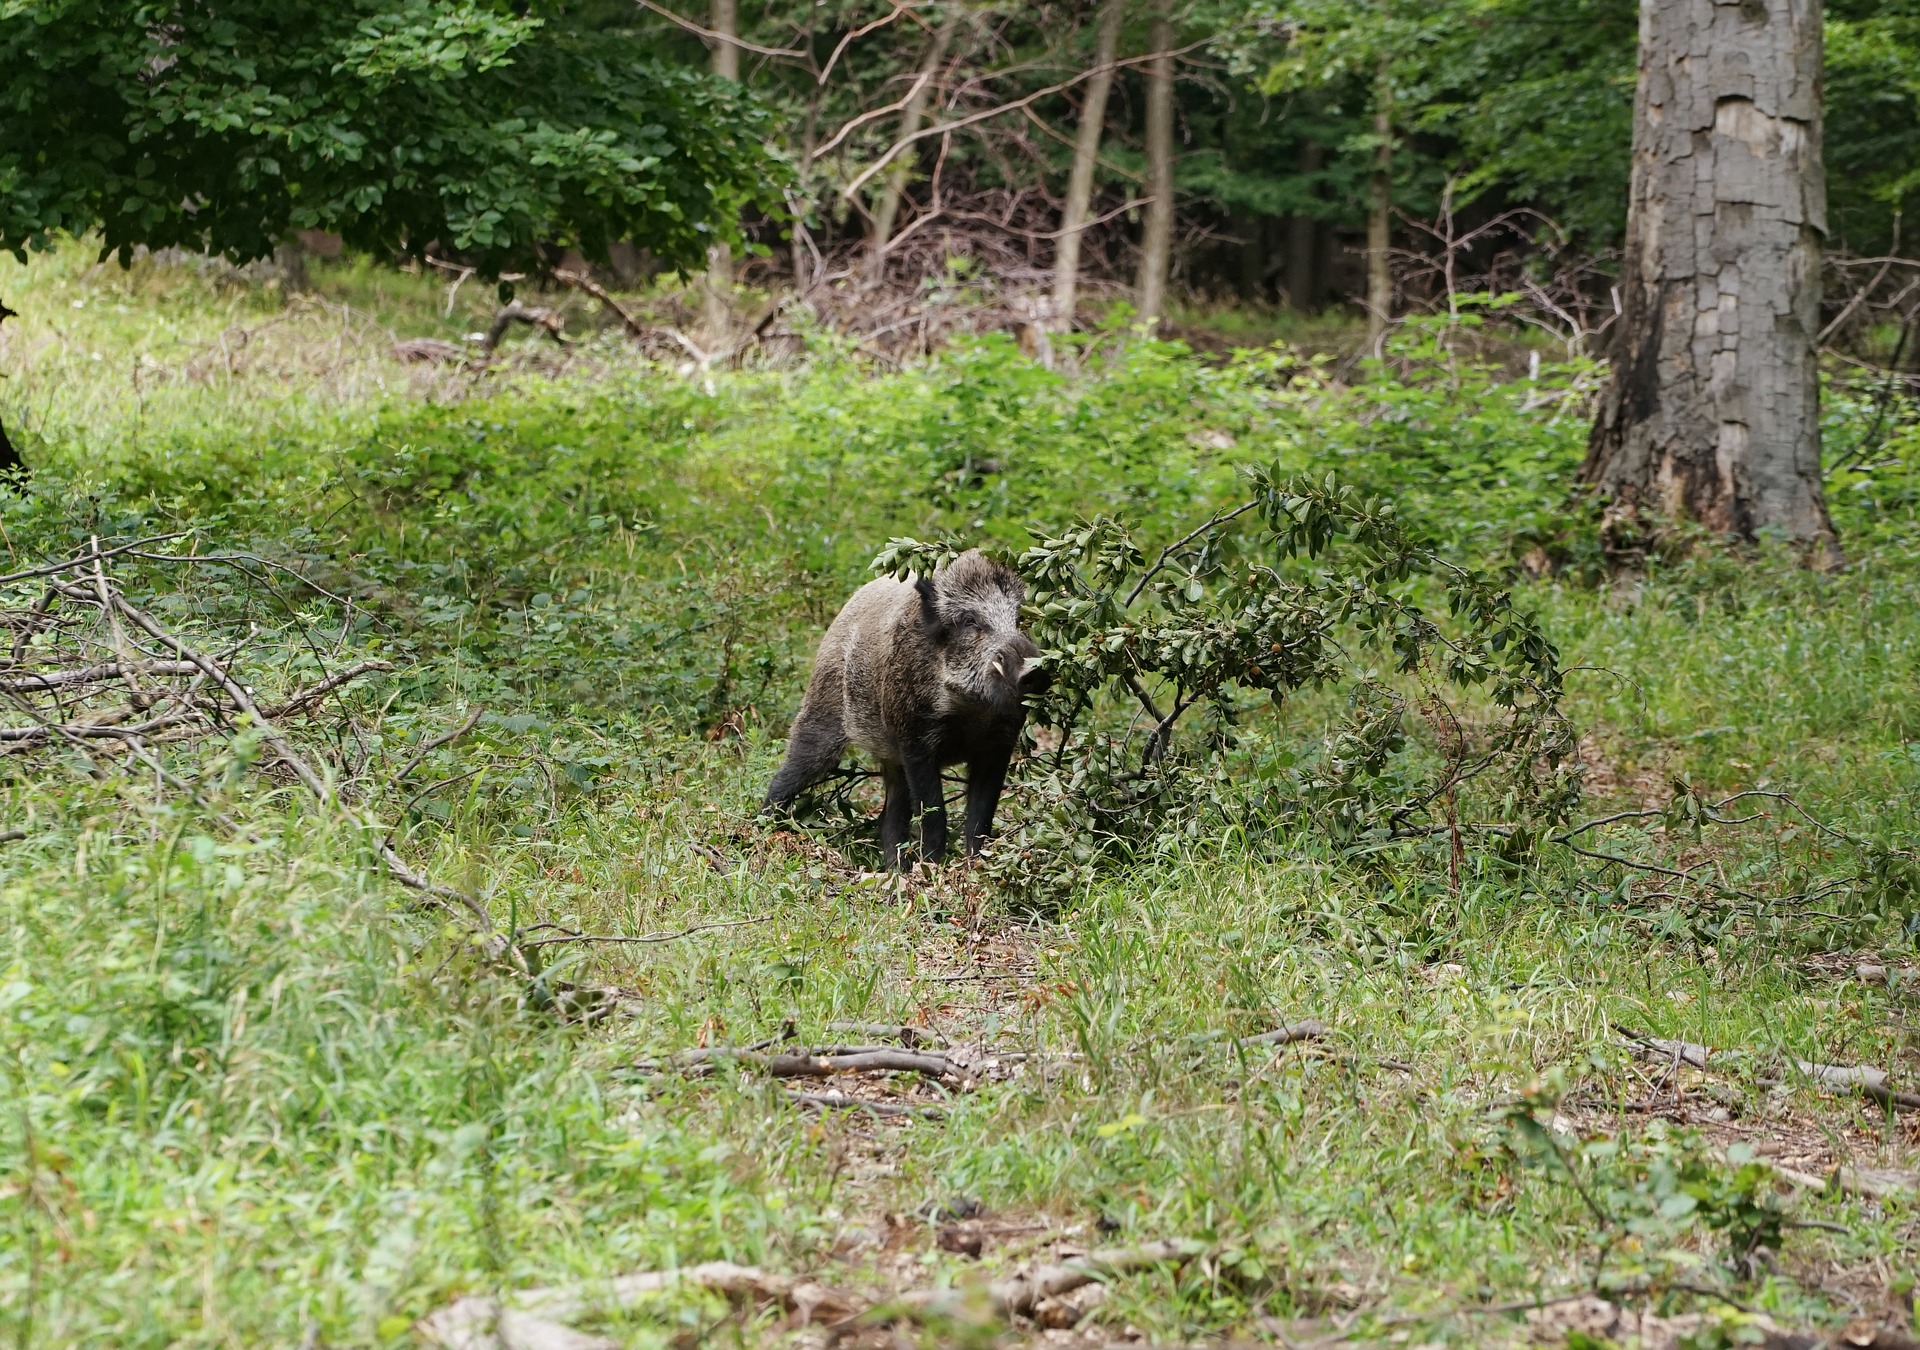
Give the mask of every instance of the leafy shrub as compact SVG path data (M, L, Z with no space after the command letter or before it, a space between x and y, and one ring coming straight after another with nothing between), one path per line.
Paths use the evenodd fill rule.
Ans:
M1024 803L991 856L998 880L1030 901L1075 883L1102 861L1127 857L1227 823L1254 834L1307 827L1353 856L1436 835L1447 839L1455 882L1468 837L1494 839L1508 855L1524 854L1571 810L1579 788L1572 731L1561 712L1562 679L1557 651L1531 617L1488 577L1445 561L1401 523L1393 504L1326 481L1287 480L1274 465L1248 473L1252 496L1163 549L1150 565L1127 527L1104 515L1056 537L1042 533L1018 563L1030 586L1031 631L1055 680L1032 716L1052 748L1026 762ZM1311 694L1342 707L1316 751L1283 757L1284 775L1232 772L1241 727L1263 696L1278 712ZM954 548L897 538L874 560L877 571L929 574ZM1445 598L1447 627L1428 615L1425 601ZM1182 735L1183 719L1203 708L1199 735ZM1417 719L1430 733L1417 744L1409 725Z

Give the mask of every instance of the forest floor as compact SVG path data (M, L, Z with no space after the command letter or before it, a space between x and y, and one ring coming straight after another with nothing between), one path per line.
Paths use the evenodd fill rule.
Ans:
M1105 332L1070 375L1039 370L1006 339L961 345L927 366L876 374L817 334L805 359L747 371L684 371L643 362L614 331L561 346L522 332L490 363L395 350L408 337L465 343L494 296L363 265L319 266L310 296L192 264L96 265L79 246L0 270L5 409L35 478L0 502L10 572L173 535L59 575L123 594L161 629L233 666L262 705L364 661L386 665L274 718L288 755L243 717L137 742L37 730L18 676L7 687L0 901L0 1341L28 1346L1171 1344L1909 1345L1920 1221L1920 1115L1821 1081L1799 1062L1883 1068L1896 1091L1920 1092L1920 882L1908 866L1920 799L1920 438L1897 405L1836 388L1827 440L1848 568L1822 577L1773 552L1694 554L1609 581L1564 503L1594 371L1576 361L1529 382L1434 357L1342 387L1273 348L1229 359ZM869 832L775 823L755 816L820 630L889 536L950 531L1018 548L1028 524L1119 511L1165 539L1229 498L1238 465L1271 458L1373 484L1463 559L1508 570L1564 653L1586 775L1580 821L1646 811L1519 864L1428 851L1355 858L1223 834L1175 841L1038 909L1011 903L973 866L883 876ZM18 669L81 639L139 645L70 594L33 620L46 578L15 576L0 597ZM776 1078L770 1057L855 1044L920 1056L921 1071ZM382 843L544 963L534 978L502 972L461 908L399 885ZM1746 790L1771 793L1722 825L1681 808ZM1276 745L1304 734L1276 712L1256 730ZM492 1328L495 1298L542 1325ZM514 1305L515 1292L559 1286L579 1296ZM324 779L325 800L287 769L291 754Z

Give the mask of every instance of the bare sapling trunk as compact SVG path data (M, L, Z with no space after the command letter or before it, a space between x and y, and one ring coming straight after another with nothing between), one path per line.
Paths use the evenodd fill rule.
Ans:
M3 423L0 423L0 475L25 475L26 469L25 464L17 449L7 436ZM0 299L0 326L4 325L5 320L17 316L17 312L9 308L4 301Z
M1175 32L1171 17L1171 0L1153 0L1149 45L1153 56L1147 68L1146 113L1146 158L1148 201L1142 235L1141 254L1136 290L1139 319L1142 323L1156 324L1164 313L1174 220L1174 157L1173 128Z
M1121 28L1125 17L1126 0L1105 0L1099 13L1094 58L1094 73L1089 77L1077 132L1054 269L1051 321L1054 327L1064 330L1072 326L1075 312L1082 240L1088 214L1097 162L1113 80Z
M701 327L705 345L714 350L726 347L730 336L733 306L733 271L730 247L723 242L712 245L708 251L702 311ZM708 27L715 36L709 39L711 70L718 77L734 82L739 80L739 46L732 40L738 36L737 0L710 0Z
M1367 262L1368 349L1375 357L1382 355L1392 307L1392 280L1389 259L1393 149L1393 95L1390 63L1383 56L1377 72L1373 127L1376 142L1369 191Z
M1819 0L1642 0L1628 228L1621 293L1623 321L1581 477L1606 504L1606 538L1617 551L1637 551L1638 522L1648 514L1692 520L1743 541L1767 531L1795 542L1821 567L1841 560L1822 489L1816 337L1819 330L1820 262L1826 219L1821 143L1822 14Z
M874 212L868 247L868 268L870 277L876 281L880 277L908 180L918 156L915 147L909 146L896 156L886 175L880 199ZM898 140L905 140L915 135L921 128L939 70L944 62L960 17L958 7L950 9L934 34L903 108L898 129Z
M1286 249L1286 285L1288 302L1295 310L1314 313L1318 308L1318 276L1319 228L1314 216L1297 211L1287 220ZM1318 174L1324 165L1324 147L1315 141L1302 140L1296 159L1297 171L1304 177Z

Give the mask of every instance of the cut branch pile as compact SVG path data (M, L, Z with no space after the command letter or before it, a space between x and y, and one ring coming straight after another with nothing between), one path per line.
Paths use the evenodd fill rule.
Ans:
M465 923L489 958L526 973L530 965L496 931L480 902L418 874L393 848L390 834L340 800L333 781L296 749L279 719L311 714L353 681L394 667L379 658L354 662L264 705L239 672L237 660L256 646L257 626L217 655L202 650L127 598L124 587L105 565L109 559L128 558L168 567L232 569L272 595L284 610L294 608L271 578L275 572L337 604L352 618L356 606L281 565L245 554L184 554L153 551L182 537L168 534L105 548L96 540L78 556L0 576L0 630L11 630L13 641L0 664L0 758L63 749L78 752L97 775L96 756L122 754L128 771L141 765L160 781L206 805L197 787L168 768L158 748L251 731L272 754L267 764L287 771L319 804L346 810L381 840L377 850L393 878ZM240 833L238 824L209 808L222 827Z
M121 554L192 565L229 562L244 566L252 560L165 555L148 551L169 536L115 549L102 549L97 541L80 557L0 577L0 597L11 591L19 603L0 609L0 628L12 633L11 647L0 659L0 721L0 756L24 756L51 749L77 749L87 754L121 752L156 768L150 747L233 733L250 721L285 765L320 798L327 800L332 790L289 746L274 720L316 712L330 696L366 675L392 670L390 661L357 661L263 706L237 674L233 659L246 650L246 640L217 656L197 650L129 600L107 569L106 559Z

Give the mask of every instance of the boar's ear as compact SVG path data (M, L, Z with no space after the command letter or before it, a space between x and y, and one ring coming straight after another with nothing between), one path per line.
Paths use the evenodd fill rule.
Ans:
M930 580L924 576L917 576L913 582L919 598L921 615L925 625L936 641L944 640L947 633L939 611L936 592Z

